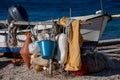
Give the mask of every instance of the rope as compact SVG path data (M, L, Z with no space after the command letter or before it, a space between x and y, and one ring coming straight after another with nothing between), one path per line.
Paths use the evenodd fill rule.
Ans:
M73 21L71 18L67 23L66 27L66 31L65 32L68 38L68 43L69 41L70 29L70 25Z
M36 25L37 27L37 29L33 28L31 28L32 38L33 36L34 41L39 40L37 39L38 33L38 24Z
M9 26L8 29L8 43L9 47L13 47L17 46L17 38L16 37L17 27L14 27L13 23L14 25L14 21L12 21Z

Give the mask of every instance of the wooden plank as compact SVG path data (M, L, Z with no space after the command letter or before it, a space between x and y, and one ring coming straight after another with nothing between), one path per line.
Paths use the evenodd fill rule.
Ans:
M36 25L45 24L52 25L52 21L42 21L34 22L22 21L18 21L14 22L14 25ZM8 21L2 20L0 20L0 23L4 24L8 24Z
M118 39L113 39L105 40L101 40L98 42L102 43L106 42L104 43L109 42L120 41L119 37Z
M120 44L120 39L110 39L108 40L103 40L99 41L99 46L103 46L114 45L112 44L116 45L114 44Z
M0 23L3 24L8 24L8 21L6 20L0 20Z
M53 23L50 19L49 21L38 21L34 22L24 21L18 21L14 22L14 25L28 25L32 26L37 25L42 25L40 24L45 25L53 25ZM92 24L92 22L88 21L83 21L85 20L81 21L81 24ZM0 20L0 23L4 24L8 24L8 21L2 20Z
M52 25L52 22L39 22L41 21L37 22L28 22L22 21L18 21L13 24L18 25L39 25L43 24L46 25L44 24L48 25Z
M120 47L119 49L115 49L105 50L101 50L97 52L107 52L105 53L109 52L113 52L120 51Z
M120 18L120 14L115 14L117 15L111 15L112 18Z

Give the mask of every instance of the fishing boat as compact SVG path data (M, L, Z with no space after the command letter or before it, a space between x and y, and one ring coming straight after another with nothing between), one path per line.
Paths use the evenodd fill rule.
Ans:
M13 22L9 23L9 20L5 21L7 20L1 20L0 23L1 27L2 25L2 29L0 29L0 52L19 52L21 48L22 44L25 40L26 38L25 33L31 31L31 29L32 27L33 34L36 34L36 29L39 33L39 31L47 29L51 29L53 28L53 24L52 20L42 21L34 22L30 22L26 20L28 19L21 19L21 15L20 14L18 9L15 5L14 7L10 8L11 10L9 14L12 14L11 18L12 17L14 17L15 20ZM72 20L76 19L81 21L81 28L80 33L82 34L84 41L83 48L90 48L94 49L98 44L100 38L104 30L107 23L108 22L113 18L116 17L120 17L120 15L112 15L104 14L102 10L97 11L95 14L94 14L82 16L72 17L69 18ZM9 28L12 24L12 28L17 26L20 27L21 25L25 25L31 27L30 29L29 28L27 29L22 29L24 30L21 29L17 30L16 33L17 45L11 47L10 45L9 47L9 40L12 38L9 38L10 34L13 35L14 33L15 32L10 33L10 29ZM12 13L13 10L16 10L17 12L17 15L19 17L15 17L16 15L16 14L14 14L15 11ZM59 23L59 19L55 19L54 21L58 23ZM17 20L18 19L16 18L20 18L20 19ZM4 27L6 28L3 28Z

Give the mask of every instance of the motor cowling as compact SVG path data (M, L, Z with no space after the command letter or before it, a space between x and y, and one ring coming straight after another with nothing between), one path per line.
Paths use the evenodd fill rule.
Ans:
M13 20L18 21L28 21L28 15L26 11L21 5L17 4L17 5L12 6L8 8L8 20L11 21Z
M8 20L11 24L11 21L14 21L12 20L17 21L28 21L29 17L26 11L21 5L17 4L15 5L14 5L8 8ZM24 25L20 25L22 26L18 25L20 26L19 29L22 30L20 29L25 29L29 26Z

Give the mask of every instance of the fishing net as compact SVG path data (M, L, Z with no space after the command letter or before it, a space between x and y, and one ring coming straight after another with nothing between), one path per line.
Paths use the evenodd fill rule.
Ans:
M109 61L108 57L104 55L101 53L97 53L93 54L87 54L83 56L82 57L83 61L84 60L88 67L88 72L97 72L109 67Z

